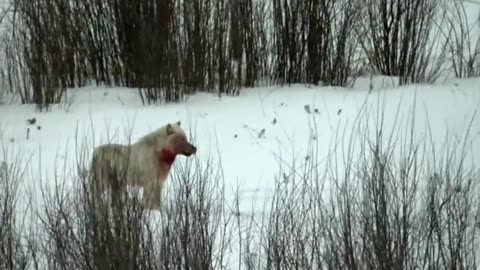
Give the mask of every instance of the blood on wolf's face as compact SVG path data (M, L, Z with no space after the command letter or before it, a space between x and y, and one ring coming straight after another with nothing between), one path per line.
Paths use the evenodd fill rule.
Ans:
M195 146L190 143L189 142L186 137L184 133L173 133L168 137L168 141L166 145L160 152L159 158L168 165L171 165L174 161L177 155L183 155L188 157L196 153L197 150Z
M196 153L196 147L190 143L188 141L185 135L181 133L174 133L169 139L169 144L172 148L173 152L176 154L180 154L188 157L189 156Z

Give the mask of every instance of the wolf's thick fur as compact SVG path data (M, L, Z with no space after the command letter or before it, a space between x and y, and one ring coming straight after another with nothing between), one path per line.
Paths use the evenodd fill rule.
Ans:
M127 185L134 186L143 187L143 204L146 209L157 209L161 207L162 190L176 156L180 154L188 157L196 152L196 147L189 143L184 132L180 126L180 122L168 124L141 138L135 143L130 145L110 144L104 144L94 149L90 170L89 184L94 195L102 194L105 190L110 189L114 194L120 191L124 191Z

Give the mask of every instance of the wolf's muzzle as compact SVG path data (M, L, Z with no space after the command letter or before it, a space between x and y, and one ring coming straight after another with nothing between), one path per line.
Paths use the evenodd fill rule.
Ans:
M196 153L197 149L194 145L190 144L191 149L191 153L194 154Z

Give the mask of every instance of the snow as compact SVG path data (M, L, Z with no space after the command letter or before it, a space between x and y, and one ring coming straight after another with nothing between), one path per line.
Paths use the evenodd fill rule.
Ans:
M202 93L193 95L182 103L142 106L135 90L124 88L86 87L72 90L64 104L53 106L49 112L37 112L34 105L5 104L0 106L1 160L12 158L21 153L29 163L28 180L24 187L34 187L39 179L53 179L54 173L62 173L64 160L68 166L74 166L76 132L80 139L87 138L89 145L103 143L109 138L118 143L128 143L128 132L131 131L131 141L167 123L181 120L183 129L194 131L199 160L210 155L221 161L228 196L227 200L233 200L233 190L240 185L242 211L252 211L252 205L259 210L263 208L263 200L271 194L279 166L292 164L293 158L302 159L306 157L312 125L316 125L319 159L324 161L332 147L338 127L349 131L364 104L371 110L370 118L376 117L375 110L378 103L385 103L385 130L391 130L398 114L404 126L416 103L414 116L417 137L427 136L429 126L435 142L441 147L446 133L463 138L470 122L471 154L480 153L480 115L472 119L480 106L479 79L452 79L440 84L428 85L417 84L399 87L394 85L392 78L376 77L372 81L368 78L360 78L352 88L322 87L301 85L261 87L242 90L240 96L233 97ZM35 118L37 122L33 126L26 122L31 118ZM474 160L468 159L468 166L475 165ZM305 105L310 107L310 114L306 112ZM186 158L182 157L176 162L184 162ZM30 128L29 139L25 137ZM259 136L263 128L264 134Z
M475 112L480 106L479 79L452 80L436 85L414 85L395 87L390 83L384 88L385 78L375 78L374 91L369 91L370 79L359 79L353 88L316 87L299 85L263 87L243 90L239 97L218 96L204 93L193 95L183 103L143 106L133 89L89 87L72 90L69 105L55 105L49 112L37 112L33 105L8 104L0 106L0 127L2 131L2 139L9 152L19 152L28 156L32 155L31 164L37 167L41 156L42 173L49 174L55 161L74 154L75 133L78 127L80 137L91 139L93 133L96 145L109 139L121 143L128 143L128 134L131 130L131 141L167 123L180 120L185 130L194 129L199 155L220 155L227 183L243 182L246 189L269 188L279 167L275 156L280 152L291 155L305 152L308 146L310 124L316 120L320 153L326 157L336 129L340 125L351 125L364 102L374 109L380 98L386 107L385 125L387 129L394 121L399 104L401 117L405 119L416 101L415 119L419 134L426 131L427 119L438 144L443 139L447 130L462 137ZM480 120L476 117L471 132L475 141L472 150L480 150ZM26 122L30 118L35 118L36 122L33 126ZM311 115L306 112L305 105L310 106ZM264 135L259 137L261 129L265 129ZM31 131L27 140L28 127ZM38 167L32 171L40 172Z
M0 106L0 124L3 142L10 151L18 152L32 157L31 164L38 167L32 172L39 172L38 164L41 156L42 174L50 174L55 161L74 154L75 131L78 127L80 137L91 139L93 133L96 146L109 138L116 142L127 143L129 130L133 141L156 128L170 122L180 120L185 130L194 129L199 155L220 154L226 182L234 184L238 181L243 183L245 189L270 188L279 165L275 157L279 152L297 155L308 148L309 125L316 120L320 153L326 156L338 125L351 124L365 101L371 106L375 107L379 97L386 102L386 129L392 123L397 112L397 106L401 105L400 113L404 119L412 108L416 96L416 125L424 130L427 126L427 118L438 143L444 138L446 129L461 137L467 126L480 104L479 79L450 80L441 85L412 85L400 87L389 86L383 87L386 78L375 78L375 91L369 91L370 79L359 79L353 89L345 88L302 86L276 86L248 89L244 89L239 97L218 96L211 94L197 94L178 104L170 104L143 106L134 90L123 88L86 87L72 91L73 96L67 105L54 106L49 112L36 112L34 105L9 104ZM474 120L472 134L476 142L471 150L479 150L480 124L478 117ZM27 123L28 118L37 118L33 126ZM311 114L306 113L305 104L310 106ZM259 138L259 132L265 128L265 134ZM25 138L29 127L29 139Z

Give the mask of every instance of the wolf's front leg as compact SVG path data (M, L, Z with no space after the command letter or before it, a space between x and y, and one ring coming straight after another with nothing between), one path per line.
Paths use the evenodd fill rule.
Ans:
M155 183L156 184L151 184L144 187L142 202L145 209L153 210L155 209L160 210L161 206L161 189L160 185Z

